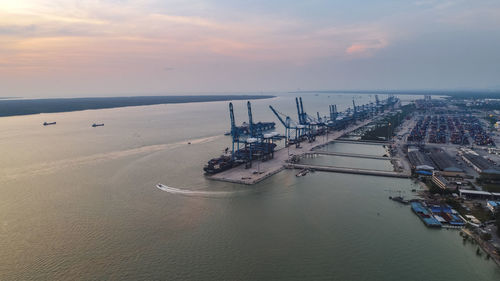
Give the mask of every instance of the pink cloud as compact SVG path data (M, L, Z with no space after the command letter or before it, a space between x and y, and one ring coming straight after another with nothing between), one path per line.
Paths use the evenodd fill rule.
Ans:
M356 55L360 54L371 55L373 51L384 48L388 45L387 41L383 39L379 39L377 40L372 40L368 42L362 43L354 43L349 46L345 51L347 54L352 55Z
M354 44L352 45L346 49L346 52L349 54L361 53L365 51L365 50L369 48L368 46L360 44Z

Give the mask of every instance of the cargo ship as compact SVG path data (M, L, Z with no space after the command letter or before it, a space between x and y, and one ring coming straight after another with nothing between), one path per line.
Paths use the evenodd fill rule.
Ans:
M54 125L57 123L55 122L44 122L43 125L46 126L50 125Z
M235 163L231 156L227 155L221 155L220 157L211 159L208 162L203 169L204 170L206 174L215 174L229 169L235 166Z
M104 125L103 123L99 124L94 123L92 126L93 127L105 126Z

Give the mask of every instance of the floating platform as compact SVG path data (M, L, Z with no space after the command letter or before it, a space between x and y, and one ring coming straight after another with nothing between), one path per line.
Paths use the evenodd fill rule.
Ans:
M413 212L423 221L426 226L431 227L442 227L442 225L438 220L433 217L431 212L424 206L419 202L411 202L411 207Z

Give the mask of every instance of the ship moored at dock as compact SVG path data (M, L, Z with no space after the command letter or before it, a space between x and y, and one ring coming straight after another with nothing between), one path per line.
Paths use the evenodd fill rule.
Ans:
M212 175L229 169L236 166L237 165L235 161L228 155L221 155L220 157L209 160L207 164L203 168L206 174Z

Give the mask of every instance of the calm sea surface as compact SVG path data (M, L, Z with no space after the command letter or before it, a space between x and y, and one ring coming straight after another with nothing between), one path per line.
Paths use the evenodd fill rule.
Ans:
M230 143L230 138L221 134L229 129L228 102L213 102L124 108L0 118L0 280L348 280L500 280L500 271L493 263L475 255L476 246L463 244L457 231L427 229L407 207L388 200L388 196L400 193L412 197L411 189L419 188L409 180L367 176L316 172L300 178L294 176L297 171L284 171L252 187L208 181L202 176L202 167L208 159L218 156ZM270 104L296 118L294 96L285 94L273 99L252 102L255 121L277 121L268 108ZM351 105L353 95L304 95L304 109L311 115L328 113L328 104L338 104L340 111ZM308 159L311 163L384 169L391 169L388 161L326 156ZM332 151L382 155L386 151L380 146L337 144L327 147ZM247 120L245 101L236 101L235 106L237 123ZM175 194L159 190L154 186L159 182L180 190ZM354 95L358 105L374 99L370 95ZM44 121L58 121L56 126L41 126ZM91 128L93 122L105 123L105 127Z

